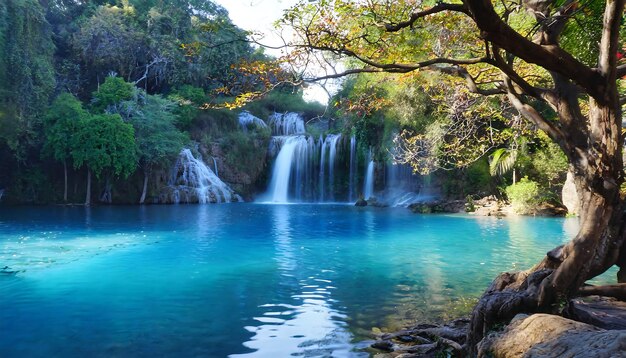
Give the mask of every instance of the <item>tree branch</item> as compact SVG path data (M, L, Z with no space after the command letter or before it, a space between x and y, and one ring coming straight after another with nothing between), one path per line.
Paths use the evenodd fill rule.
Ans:
M415 22L419 19L430 15L446 11L452 11L459 12L468 14L465 5L459 4L455 4L439 3L432 8L422 11L416 11L412 13L410 19L406 21L400 22L396 24L384 24L386 32L396 32L400 30L408 27L412 27Z
M570 153L571 149L569 144L566 140L565 134L553 123L545 119L536 109L522 101L520 97L515 91L513 87L513 84L510 78L506 77L505 82L507 89L507 95L510 102L520 113L520 114L533 123L540 129L546 133L549 137L557 143L559 143L562 148L566 153Z
M603 95L599 90L597 84L601 79L597 72L583 64L558 46L550 45L539 45L522 36L502 20L495 11L490 0L463 0L481 33L481 37L525 61L542 67L549 71L553 71L558 73L580 85L589 94L595 98L599 98Z

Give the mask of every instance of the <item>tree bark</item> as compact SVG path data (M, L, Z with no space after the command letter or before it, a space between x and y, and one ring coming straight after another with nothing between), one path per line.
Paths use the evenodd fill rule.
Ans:
M67 203L68 187L68 183L67 164L65 160L63 161L64 173L64 194L63 199L64 203Z
M144 204L147 191L148 177L148 172L144 170L144 176L142 193L139 202L139 204Z
M87 173L87 186L86 191L85 206L90 206L91 202L91 172L88 168Z
M99 198L100 202L104 202L108 204L112 204L112 185L110 181L110 178L107 174L105 182L105 186Z

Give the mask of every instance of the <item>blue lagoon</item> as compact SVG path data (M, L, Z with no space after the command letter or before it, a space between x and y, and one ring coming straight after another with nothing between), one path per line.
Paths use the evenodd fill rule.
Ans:
M121 207L5 207L0 209L0 266L6 267L0 275L0 357L194 356L223 357L346 356L368 356L359 349L373 328L388 329L417 320L426 321L442 318L461 302L477 297L500 270L528 268L547 251L576 234L577 219L532 218L526 217L501 219L458 215L415 215L404 209L357 208L345 205L265 205L244 203L228 205Z

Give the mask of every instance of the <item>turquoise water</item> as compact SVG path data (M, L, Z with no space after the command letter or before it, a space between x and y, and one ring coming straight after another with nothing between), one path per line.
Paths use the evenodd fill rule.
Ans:
M0 268L7 266L16 274L0 273L0 357L152 357L157 356L204 357L367 356L358 350L373 327L386 328L406 321L436 319L467 298L476 297L499 271L527 267L537 261L543 254L575 233L576 219L521 218L503 219L461 216L414 215L404 209L380 209L333 205L276 205L235 204L225 205L74 208L70 207L0 208Z

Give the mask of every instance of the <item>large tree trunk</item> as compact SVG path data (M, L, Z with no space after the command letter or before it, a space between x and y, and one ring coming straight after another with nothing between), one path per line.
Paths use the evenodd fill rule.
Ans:
M620 123L618 106L611 100L603 105L591 100L590 122L597 124L592 135L596 141L582 154L578 147L574 155L569 156L575 171L574 181L581 199L580 228L578 233L572 241L549 252L541 262L528 271L502 274L492 284L482 297L472 313L472 321L468 339L469 356L476 356L476 345L494 324L506 322L521 312L556 312L559 308L558 303L575 295L586 281L601 274L615 264L622 266L620 273L622 281L626 267L626 252L624 252L624 220L619 192L622 176L621 146L613 144L621 142L615 137L620 130L615 123Z
M568 154L574 170L574 180L581 200L580 223L579 232L572 241L549 252L541 262L528 271L502 274L492 284L484 294L472 313L472 319L468 340L468 348L472 357L476 355L475 346L496 323L505 323L519 312L556 312L560 308L558 303L577 294L581 286L588 280L601 274L614 265L620 265L622 278L626 269L626 254L623 249L624 245L624 216L619 191L622 180L621 131L618 125L621 121L615 95L602 104L591 99L589 118L593 141L584 151L578 149Z
M104 202L110 204L112 203L112 185L110 181L110 177L107 175L105 182L105 186L100 196L99 200L100 202Z
M91 203L91 172L88 168L87 173L87 186L86 191L85 206L89 206Z
M147 192L148 176L149 176L148 171L144 170L144 176L142 192L139 202L139 204L144 204Z

